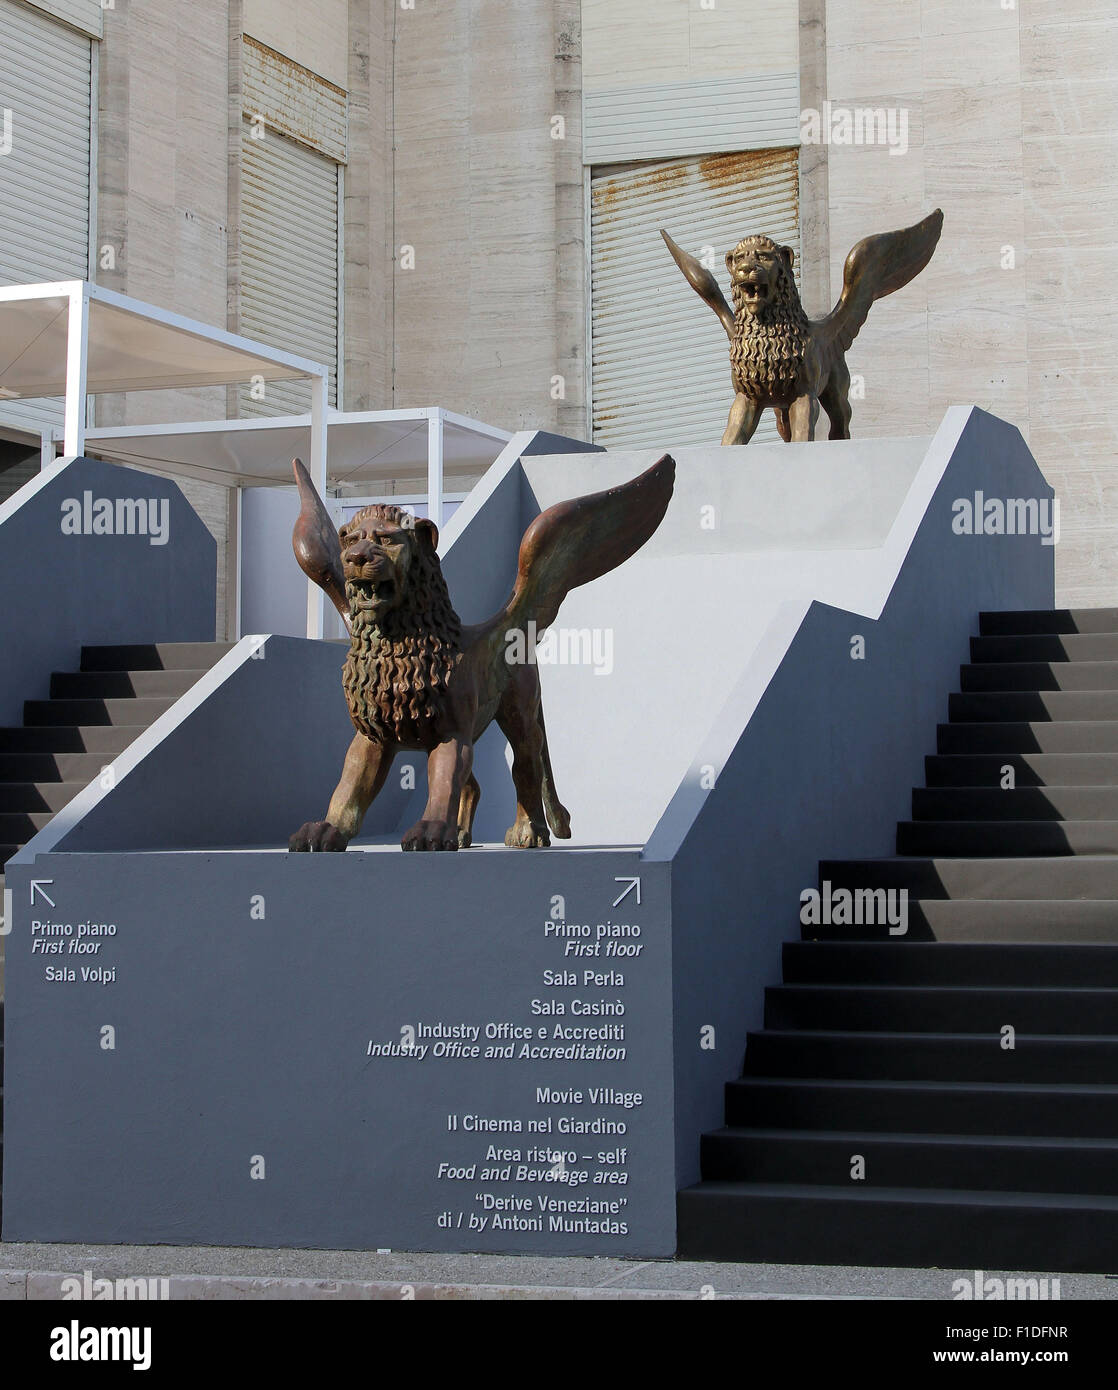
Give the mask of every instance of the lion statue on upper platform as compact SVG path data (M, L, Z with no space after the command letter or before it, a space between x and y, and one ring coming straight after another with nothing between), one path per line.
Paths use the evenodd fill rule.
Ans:
M302 505L292 541L300 567L326 592L345 621L351 640L342 683L355 733L324 821L307 822L290 839L292 852L343 851L354 836L400 750L421 750L428 755L428 801L422 817L402 838L404 850L448 851L470 846L480 789L472 770L474 743L494 719L510 743L518 813L504 840L513 849L549 846L550 832L569 839L570 817L556 795L543 717L538 664L509 655L514 650L528 651L556 617L567 592L616 568L638 550L659 526L674 490L675 462L666 454L642 475L617 488L554 505L533 520L520 542L516 583L509 601L486 622L467 628L454 610L437 554L438 532L434 524L389 504L366 507L337 531L301 461L293 462Z
M830 439L850 438L849 374L844 356L865 321L872 302L903 287L927 265L940 238L944 214L938 209L910 228L866 238L853 248L845 261L843 291L832 313L817 321L807 319L793 275L794 252L763 235L743 239L725 257L731 279L732 311L711 272L661 231L668 249L691 286L717 314L729 337L734 398L722 445L747 444L765 408L773 408L781 437L786 441L814 440L820 406L830 419Z

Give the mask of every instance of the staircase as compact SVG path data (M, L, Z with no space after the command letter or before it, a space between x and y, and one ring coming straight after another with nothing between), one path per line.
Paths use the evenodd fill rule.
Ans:
M83 646L79 672L52 674L49 699L25 701L23 727L0 728L0 868L110 763L174 703L233 646L216 642L122 646Z
M1118 1272L1118 610L984 613L936 751L926 762L926 787L913 790L913 819L898 825L897 857L820 863L820 889L906 889L908 934L890 937L888 925L802 927L803 940L783 947L783 983L765 991L764 1028L749 1035L742 1078L727 1085L725 1127L701 1138L701 1183L680 1193L678 1255L689 1259L1102 1272Z

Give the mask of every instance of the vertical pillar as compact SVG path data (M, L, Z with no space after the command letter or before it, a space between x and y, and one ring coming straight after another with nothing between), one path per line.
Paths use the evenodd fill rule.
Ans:
M86 282L80 282L71 288L68 315L66 382L64 425L64 454L69 457L80 456L84 451L86 411L88 356L89 288Z
M328 394L328 373L324 371L321 376L312 377L311 424L310 456L307 462L308 472L321 497L325 502L327 475L327 429L326 418ZM324 636L325 616L325 593L319 586L308 580L307 638L320 639Z
M436 407L428 411L428 516L441 531L443 522L444 423L443 410Z

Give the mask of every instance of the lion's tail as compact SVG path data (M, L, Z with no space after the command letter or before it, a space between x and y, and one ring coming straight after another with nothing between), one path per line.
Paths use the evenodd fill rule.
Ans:
M541 703L537 716L537 720L542 738L541 753L543 775L542 780L542 797L546 816L549 826L557 838L567 839L571 837L570 820L569 813L559 801L555 788L543 712Z

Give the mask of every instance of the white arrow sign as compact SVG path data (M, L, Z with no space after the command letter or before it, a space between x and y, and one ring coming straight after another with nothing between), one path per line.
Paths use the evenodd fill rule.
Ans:
M639 906L641 902L641 896L640 887L641 881L639 877L621 877L615 876L615 882L624 883L628 885L614 901L612 905L615 908L636 888L636 902Z
M35 903L35 895L37 890L51 907L56 907L56 902L45 892L44 884L53 884L54 880L31 880L30 885L30 900L32 907Z

